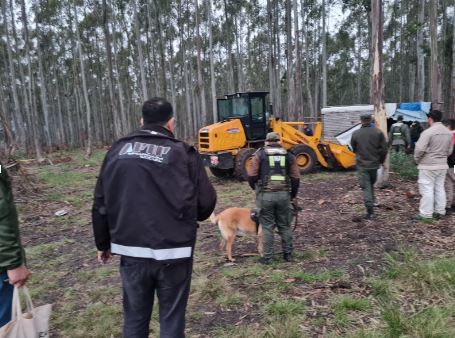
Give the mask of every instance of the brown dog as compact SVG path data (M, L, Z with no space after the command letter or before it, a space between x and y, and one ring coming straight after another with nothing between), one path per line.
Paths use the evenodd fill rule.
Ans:
M258 251L261 256L263 255L262 227L259 224L259 228L257 232L256 224L251 218L251 209L245 208L229 208L216 215L213 212L210 219L213 224L217 224L220 230L222 237L220 244L220 250L224 255L224 250L226 249L228 259L232 262L236 260L232 256L232 246L238 231L250 234L257 236L258 244Z

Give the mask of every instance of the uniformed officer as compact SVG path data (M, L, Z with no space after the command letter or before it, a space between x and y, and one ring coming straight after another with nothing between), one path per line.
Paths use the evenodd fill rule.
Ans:
M384 134L378 129L370 126L372 119L371 115L361 115L361 121L362 127L354 132L351 139L351 146L356 155L356 164L358 172L360 186L363 191L366 211L365 219L369 220L372 219L374 213L373 209L374 205L374 185L377 179L377 171L384 162L387 154L387 145Z
M409 149L411 146L411 142L410 129L408 125L403 122L403 116L398 116L397 122L392 125L389 132L389 142L391 146L396 152L405 151L405 149Z
M194 148L173 137L174 122L172 105L163 98L152 98L143 104L142 114L143 118L142 128L114 143L105 158L96 186L92 214L95 240L98 251L98 260L102 263L107 262L112 254L120 255L120 272L122 276L124 321L123 336L127 338L148 338L155 291L158 297L160 329L160 338L184 338L186 304L189 295L197 222L208 218L214 209L216 201L216 194L208 178L201 159Z
M267 133L265 147L260 149L253 155L248 180L252 189L256 190L256 204L260 210L259 215L259 221L263 230L263 238L264 252L263 257L259 260L263 264L271 264L273 256L273 249L274 229L276 225L282 240L282 247L284 260L288 262L292 260L293 245L292 244L292 233L290 221L291 209L291 200L297 196L299 186L300 176L299 168L295 160L295 156L287 151L281 146L280 136L277 132Z

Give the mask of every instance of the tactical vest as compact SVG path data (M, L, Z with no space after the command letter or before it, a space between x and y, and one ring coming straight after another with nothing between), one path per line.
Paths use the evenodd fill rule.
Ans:
M399 140L403 139L403 135L401 126L393 126L392 129L393 127L392 133L394 141L395 140Z
M262 153L260 157L261 161L261 178L260 191L286 191L290 189L290 183L289 176L287 173L287 152L284 148L278 147L266 147L260 152Z

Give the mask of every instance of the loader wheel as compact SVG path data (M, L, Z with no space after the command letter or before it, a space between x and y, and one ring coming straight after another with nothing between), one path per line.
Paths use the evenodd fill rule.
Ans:
M238 153L235 159L234 176L241 181L249 179L248 178L248 172L251 165L252 157L252 156L256 151L256 149L253 149L249 148L247 149L241 149Z
M233 168L227 169L222 169L213 167L209 167L210 172L216 177L221 178L231 178L233 175Z
M297 145L291 148L291 152L295 155L296 159L296 163L297 163L300 169L301 174L311 173L315 168L317 162L317 158L315 153L313 149L306 145Z

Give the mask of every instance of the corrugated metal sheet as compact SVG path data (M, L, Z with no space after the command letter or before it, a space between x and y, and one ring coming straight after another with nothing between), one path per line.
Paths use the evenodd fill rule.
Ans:
M328 141L332 141L338 143L335 136L351 128L359 123L360 116L369 113L374 114L373 106L351 106L349 107L341 107L325 108L321 110L322 115L323 127L323 138Z

